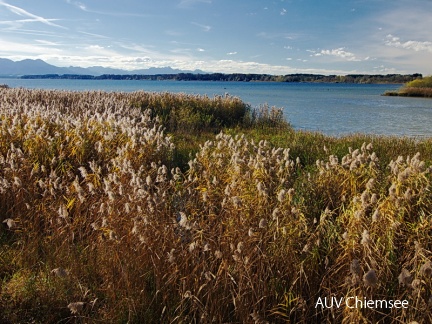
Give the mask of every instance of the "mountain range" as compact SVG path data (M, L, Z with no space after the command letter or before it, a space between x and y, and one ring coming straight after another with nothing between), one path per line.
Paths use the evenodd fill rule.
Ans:
M9 59L0 58L0 76L10 76L33 75L56 74L62 75L63 74L92 75L96 76L106 74L127 75L140 74L145 75L168 74L188 73L199 74L205 74L207 73L200 70L188 71L190 70L180 70L167 67L158 68L154 67L146 69L132 70L127 70L108 68L100 66L94 66L86 68L69 66L71 67L59 67L49 64L42 60L25 59L20 61L13 61Z

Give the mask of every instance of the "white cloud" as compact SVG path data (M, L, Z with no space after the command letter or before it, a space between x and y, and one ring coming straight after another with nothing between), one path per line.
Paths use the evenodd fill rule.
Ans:
M139 63L147 63L151 61L151 59L147 57L143 57L145 58L137 58L133 60L134 62Z
M403 42L402 42L399 37L396 37L390 34L386 37L385 45L393 47L399 48L416 51L417 52L421 51L425 51L432 52L432 42L428 41L422 41L424 42L411 40Z
M90 46L86 47L86 49L91 50L102 50L106 49L102 46L98 45L88 45Z
M227 55L235 55L239 53L236 52L228 52Z
M287 11L285 8L283 8L280 13L280 15L283 15L281 16L286 15Z
M343 59L343 60L352 61L361 61L361 59L357 58L354 53L349 52L344 49L346 48L340 47L342 48L338 48L329 50L322 50L319 52L315 53L315 51L308 50L309 52L314 53L313 56L325 56L323 55L331 56Z

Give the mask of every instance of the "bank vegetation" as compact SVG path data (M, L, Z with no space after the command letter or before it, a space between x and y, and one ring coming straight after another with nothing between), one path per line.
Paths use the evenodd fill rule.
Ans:
M395 91L386 92L385 95L390 96L416 97L432 98L432 75L427 77L418 79L411 81L407 83L402 87L399 90Z

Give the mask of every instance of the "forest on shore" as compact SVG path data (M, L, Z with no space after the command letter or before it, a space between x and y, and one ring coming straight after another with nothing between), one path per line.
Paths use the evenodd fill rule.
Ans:
M422 79L423 75L418 73L405 75L399 74L375 75L360 74L340 75L299 74L278 75L262 74L251 74L235 73L231 74L219 73L202 74L186 73L179 73L177 74L166 74L144 75L137 74L131 75L104 74L99 76L74 74L63 74L25 75L20 78L27 79L74 79L97 80L152 80L199 81L229 81L252 82L310 82L333 83L346 83L367 84L406 83L418 79Z

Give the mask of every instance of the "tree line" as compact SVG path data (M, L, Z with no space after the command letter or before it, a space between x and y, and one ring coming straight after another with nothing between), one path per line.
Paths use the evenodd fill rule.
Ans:
M251 74L235 73L231 74L219 73L200 74L186 73L180 73L176 74L141 75L137 74L129 75L105 74L97 76L91 75L67 74L24 75L20 78L27 79L75 79L98 80L164 80L187 81L228 81L251 82L299 82L344 83L356 83L360 84L383 83L406 83L424 77L419 73L402 75L402 74L373 75L363 74L337 75L301 74L273 75L267 74Z

